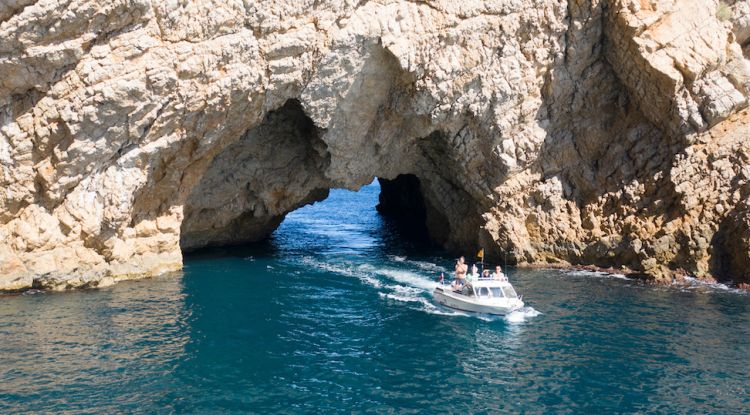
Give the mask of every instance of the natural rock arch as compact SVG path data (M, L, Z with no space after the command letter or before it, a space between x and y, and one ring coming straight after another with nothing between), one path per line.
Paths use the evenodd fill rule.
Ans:
M712 274L744 280L739 269L749 252L727 249L728 230L746 240L746 171L750 65L741 53L749 32L740 5L728 23L716 17L714 1L637 3L617 0L576 2L369 2L309 1L301 7L284 1L253 3L219 1L153 2L146 0L56 0L0 9L0 186L0 289L91 286L181 268L181 251L209 244L249 241L269 232L290 209L322 197L328 188L358 188L376 176L389 180L408 173L418 177L425 202L450 232L432 232L449 247L465 250L480 245L497 258L507 253L511 262L620 266L667 280L683 270L703 278Z
M183 218L180 231L180 246L183 252L209 246L238 244L257 241L266 237L279 225L287 213L300 207L327 198L329 188L342 187L355 189L378 178L384 186L380 207L384 213L396 216L413 207L409 201L402 203L387 200L403 191L414 195L423 206L417 206L426 217L410 217L423 223L438 243L455 248L474 250L479 226L479 210L474 209L469 195L457 189L446 195L441 195L435 187L448 185L433 157L444 157L447 149L431 152L442 146L440 133L420 140L409 137L393 137L385 139L398 141L390 150L398 154L399 166L392 165L390 154L381 154L378 145L345 150L361 159L382 160L382 164L366 163L357 168L357 181L347 175L337 178L328 176L332 156L325 141L320 136L327 133L315 126L297 99L291 99L278 109L269 112L261 123L247 131L241 138L217 154L183 205Z

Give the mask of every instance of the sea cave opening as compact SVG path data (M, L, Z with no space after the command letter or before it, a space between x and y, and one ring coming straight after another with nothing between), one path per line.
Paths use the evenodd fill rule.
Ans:
M436 240L445 239L445 235L439 235L446 227L438 226L428 227L428 217L434 220L433 215L428 215L428 206L423 193L420 180L415 174L402 174L393 179L378 178L377 181L380 188L378 203L375 208L383 217L388 227L398 235L415 243L426 246L434 244Z
M299 258L345 258L349 256L398 257L441 254L442 250L430 233L427 227L428 213L426 204L420 190L420 181L415 175L400 175L393 179L376 178L370 183L357 190L331 189L323 200L309 203L286 214L276 227L262 236L237 234L237 242L212 243L196 249L183 250L188 259L219 256ZM257 230L254 226L249 231Z
M239 139L216 154L197 185L193 188L183 208L184 217L181 227L180 248L184 254L211 247L244 246L276 238L286 218L296 218L307 213L299 209L315 204L314 214L326 220L332 234L350 228L363 217L371 220L364 232L377 233L381 242L393 241L400 245L405 241L412 246L426 247L439 245L447 239L448 229L447 221L427 200L423 181L416 174L398 174L391 178L377 177L363 186L341 183L329 178L326 171L331 164L331 153L322 137L325 131L317 127L297 100L289 100L280 108L267 114L263 122L245 132ZM340 188L361 188L358 192ZM308 228L314 220L307 219ZM307 231L301 227L297 231Z

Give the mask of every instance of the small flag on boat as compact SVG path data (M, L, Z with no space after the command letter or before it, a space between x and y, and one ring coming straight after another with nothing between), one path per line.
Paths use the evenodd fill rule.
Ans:
M484 250L483 248L479 250L477 254L477 257L483 259L484 257Z

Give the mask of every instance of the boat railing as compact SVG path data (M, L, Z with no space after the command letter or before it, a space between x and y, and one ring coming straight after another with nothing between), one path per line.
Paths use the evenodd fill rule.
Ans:
M479 277L475 280L480 281L489 281L493 280L502 281L508 281L507 277L503 276L503 277L499 279L495 279L494 277Z

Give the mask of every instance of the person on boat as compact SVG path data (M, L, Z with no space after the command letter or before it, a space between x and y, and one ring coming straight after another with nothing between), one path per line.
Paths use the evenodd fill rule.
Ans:
M465 284L466 280L466 275L468 270L468 266L465 262L463 255L457 261L455 267L455 278L453 284L454 290L459 290Z
M478 277L476 265L472 265L471 272L466 275L466 283L468 284L474 282L477 278Z
M465 260L463 256L462 256L457 260L455 268L455 278L457 281L460 280L465 280L466 275L468 270L468 266L469 265L465 264Z
M481 278L484 279L491 279L490 270L486 269L484 270L483 270Z
M495 271L492 275L492 278L495 280L507 281L507 278L502 271L501 267L499 265L495 267Z

